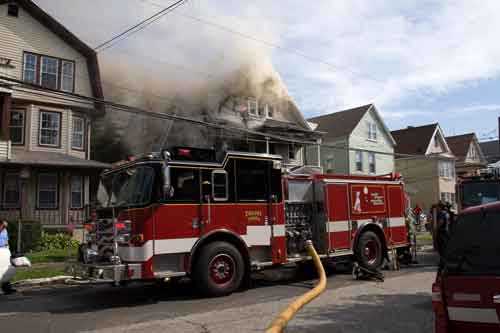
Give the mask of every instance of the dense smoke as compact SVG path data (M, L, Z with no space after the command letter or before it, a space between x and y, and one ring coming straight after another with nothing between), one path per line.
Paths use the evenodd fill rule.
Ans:
M263 98L276 104L288 103L290 98L284 84L271 62L271 49L258 43L223 32L206 29L196 30L200 26L194 26L190 29L179 30L179 34L169 34L165 40L161 25L148 32L148 42L138 38L129 43L134 43L135 53L113 52L100 55L100 62L105 98L115 102L157 112L161 112L198 119L213 123L224 123L224 117L218 112L222 103L235 96ZM95 150L94 158L105 161L117 158L116 154L139 154L164 147L179 146L214 147L217 135L222 135L216 130L179 121L160 120L143 116L128 114L109 107L105 117L98 122L94 135L96 144L104 140L115 152L107 152L105 146ZM253 32L255 36L264 35L268 38L274 35L264 23L252 21L235 21L233 17L228 17L217 13L216 17L221 24ZM170 26L178 27L174 19ZM203 7L195 10L203 11ZM232 124L242 126L246 124Z

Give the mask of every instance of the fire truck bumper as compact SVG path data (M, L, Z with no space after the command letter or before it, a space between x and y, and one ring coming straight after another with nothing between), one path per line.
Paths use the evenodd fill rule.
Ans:
M138 280L142 278L142 265L140 264L86 264L80 263L73 266L74 275L80 278L100 282L105 282L118 283L123 281Z

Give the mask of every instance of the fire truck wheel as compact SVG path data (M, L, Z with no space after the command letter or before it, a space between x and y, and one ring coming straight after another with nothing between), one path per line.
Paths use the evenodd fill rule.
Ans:
M360 237L356 249L356 258L361 266L367 269L372 270L376 270L380 268L383 262L383 251L382 244L378 236L374 232L370 231L365 231Z
M237 290L240 286L244 278L245 268L243 257L236 247L231 244L224 242L214 242L205 246L200 250L200 254L196 261L193 273L193 279L196 286L202 293L208 296L222 296L227 295Z

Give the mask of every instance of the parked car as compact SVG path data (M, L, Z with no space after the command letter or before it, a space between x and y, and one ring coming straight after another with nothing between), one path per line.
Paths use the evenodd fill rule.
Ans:
M496 202L466 209L455 219L450 223L449 228L443 228L439 230L437 243L440 256L440 264L435 282L432 287L432 300L435 317L435 333L476 332L488 333L500 331L500 202Z

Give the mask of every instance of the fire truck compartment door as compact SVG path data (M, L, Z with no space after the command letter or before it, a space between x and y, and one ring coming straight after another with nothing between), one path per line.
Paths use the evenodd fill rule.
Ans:
M349 200L348 184L337 184L335 183L326 185L325 198L325 204L327 220L327 224L326 228L329 241L329 250L349 249L351 245L351 232L350 223Z
M389 213L390 238L394 246L395 245L402 244L407 242L407 230L405 222L404 206L405 204L404 195L402 186L387 186Z

